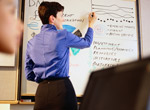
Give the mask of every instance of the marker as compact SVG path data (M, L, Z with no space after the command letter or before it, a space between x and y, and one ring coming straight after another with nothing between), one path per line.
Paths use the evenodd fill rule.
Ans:
M91 15L91 17L94 17L94 12L92 12Z

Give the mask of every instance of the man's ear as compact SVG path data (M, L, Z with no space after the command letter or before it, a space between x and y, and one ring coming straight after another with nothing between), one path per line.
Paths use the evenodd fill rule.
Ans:
M52 15L50 15L49 18L49 23L52 24L54 23L55 17Z

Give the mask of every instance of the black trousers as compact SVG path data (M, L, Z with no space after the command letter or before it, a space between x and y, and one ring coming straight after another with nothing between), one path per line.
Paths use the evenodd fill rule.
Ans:
M74 89L70 80L68 79L70 78L62 78L64 79L60 79L46 80L42 81L39 85L36 92L35 101L34 110L77 110L77 101Z

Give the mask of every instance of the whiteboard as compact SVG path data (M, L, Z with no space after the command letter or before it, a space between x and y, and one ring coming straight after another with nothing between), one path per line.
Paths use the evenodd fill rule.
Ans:
M93 42L90 48L80 50L82 49L70 48L70 68L69 75L75 89L75 91L78 96L83 95L84 90L86 86L89 76L91 72L99 69L103 69L118 65L124 63L133 61L139 59L139 43L138 45L139 39L138 32L137 13L136 0L53 0L58 2L62 4L65 8L64 13L64 17L65 21L63 25L64 28L73 33L76 32L80 32L83 38L87 30L88 24L88 14L93 10L97 15L97 20L93 28L94 30L94 37ZM38 16L38 7L42 0L31 0L25 1L24 24L24 39L22 65L24 69L24 61L27 41L31 39L32 37L40 32L41 26L42 24ZM22 70L23 78L22 94L34 94L36 90L37 84L25 80L24 74L24 70ZM33 90L33 85L35 87Z

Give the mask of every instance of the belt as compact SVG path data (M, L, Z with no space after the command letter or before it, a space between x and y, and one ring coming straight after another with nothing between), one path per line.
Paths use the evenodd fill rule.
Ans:
M69 77L62 77L54 78L56 77L51 77L49 78L44 79L40 82L52 81L55 81L65 79L69 79Z

